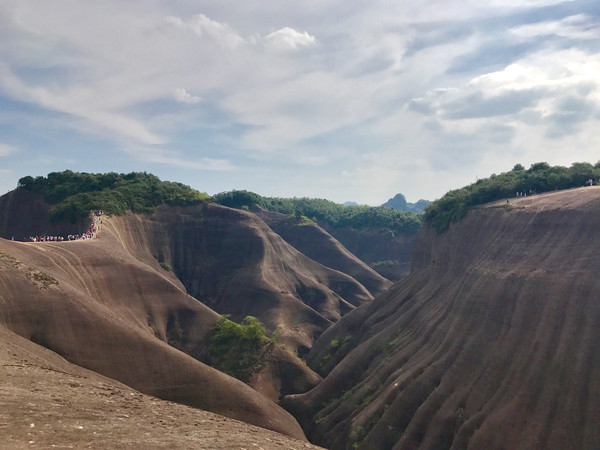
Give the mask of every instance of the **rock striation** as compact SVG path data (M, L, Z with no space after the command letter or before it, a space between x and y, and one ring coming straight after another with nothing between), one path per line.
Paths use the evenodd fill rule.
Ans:
M590 187L498 202L474 209L442 235L427 226L417 235L411 275L371 302L351 312L319 337L308 357L309 364L326 378L310 392L286 397L283 404L296 415L312 441L329 448L524 448L599 448L600 442L600 353L596 350L600 337L600 286L598 279L600 236L596 228L600 218L600 188Z
M202 338L219 317L215 312L185 293L181 283L170 273L158 270L136 259L105 232L101 239L85 241L29 243L15 242L0 239L0 325L33 342L57 353L68 361L128 385L141 392L210 411L300 438L305 437L294 418L249 386L204 364L194 357L200 355L203 349ZM174 335L180 337L183 333L189 355L169 344ZM187 325L183 330L175 326L184 320Z

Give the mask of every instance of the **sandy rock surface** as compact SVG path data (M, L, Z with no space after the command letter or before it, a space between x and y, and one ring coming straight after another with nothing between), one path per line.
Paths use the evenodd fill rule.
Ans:
M314 449L319 448L308 443L211 413L162 400L140 393L119 383L68 363L59 356L0 327L0 424L1 448L6 449L37 448L146 448L249 449Z

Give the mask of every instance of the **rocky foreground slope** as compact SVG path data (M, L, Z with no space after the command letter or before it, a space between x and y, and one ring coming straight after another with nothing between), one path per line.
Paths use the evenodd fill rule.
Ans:
M9 449L34 448L135 448L154 449L199 448L222 449L244 448L283 449L317 449L305 441L296 439L205 411L166 401L143 394L113 380L69 363L56 354L21 337L0 326L0 433L2 437L2 448Z
M285 406L294 413L313 442L332 448L532 448L600 448L600 353L596 347L600 339L600 284L597 277L600 264L600 187L590 187L504 201L471 210L463 220L441 235L430 228L422 229L417 240L411 275L374 301L346 315L319 338L308 356L309 363L326 378L309 393L285 397Z

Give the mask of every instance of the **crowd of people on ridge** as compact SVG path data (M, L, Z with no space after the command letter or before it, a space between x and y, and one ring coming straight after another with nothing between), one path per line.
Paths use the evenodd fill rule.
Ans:
M87 232L80 234L69 234L66 238L63 236L46 235L40 236L30 236L24 240L26 242L57 242L81 240L91 239L95 238L98 239L101 225L102 223L102 218L103 210L95 210L93 213L93 220Z

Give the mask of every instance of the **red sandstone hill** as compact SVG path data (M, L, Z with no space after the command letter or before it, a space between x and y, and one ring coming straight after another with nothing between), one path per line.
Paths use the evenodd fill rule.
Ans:
M272 331L278 328L283 332L282 341L302 354L306 353L318 335L333 322L355 307L373 298L372 293L350 275L315 262L287 243L254 214L213 204L205 204L185 208L161 207L152 215L130 215L113 219L107 226L136 258L159 270L160 264L172 270L190 294L221 314L229 314L237 321L249 315L257 316ZM7 238L51 234L71 234L76 227L79 233L85 230L85 224L54 223L48 220L49 205L40 200L39 195L18 189L0 197L0 236ZM390 283L363 268L351 272L365 275L375 292L379 292ZM351 259L341 250L338 254L340 259ZM350 266L342 262L338 267Z
M382 276L389 280L396 281L405 277L410 273L411 265L411 256L415 235L399 233L395 235L389 230L375 228L371 229L357 229L350 227L335 227L324 223L322 227L354 255L369 265Z
M309 363L327 377L309 393L286 397L283 402L301 422L310 439L330 448L492 448L600 448L600 352L596 349L600 338L600 285L598 281L600 234L597 230L600 219L600 188L582 188L501 202L471 210L464 219L440 235L427 226L418 234L411 275L371 302L346 315L319 338L309 354Z
M107 226L136 257L158 267L158 261L169 266L191 295L219 313L232 315L237 321L248 315L256 316L272 330L281 329L283 342L303 353L307 352L313 342L330 324L355 307L373 298L366 288L350 276L322 265L310 259L287 243L254 214L213 204L207 204L190 207L160 207L154 215L129 215L111 218Z
M35 343L52 350L73 363L124 383L141 392L214 412L300 438L304 435L294 418L249 386L206 365L191 356L202 355L204 336L219 316L215 312L185 293L181 283L170 273L137 260L108 232L104 232L101 239L56 243L25 243L0 240L0 325ZM179 343L189 355L170 345Z
M325 266L339 271L349 275L362 284L374 296L383 292L391 286L391 282L376 272L366 264L351 253L334 237L314 222L299 223L295 217L266 210L255 204L252 210L288 243L305 255Z
M291 247L254 214L210 204L184 208L162 207L153 215L104 216L99 239L69 242L23 243L0 239L0 283L4 288L0 293L0 323L16 333L61 355L69 361L125 383L140 391L222 414L298 437L303 435L295 420L287 413L245 385L203 364L205 357L204 337L219 316L198 299L235 318L256 315L272 329L281 328L285 344L307 351L316 337L333 321L372 297L364 287L350 276L317 263ZM17 190L0 198L0 231L3 236L17 236L82 233L87 224L54 223L48 220L49 206L35 194ZM276 401L282 395L306 391L319 382L319 377L290 353L277 346L268 355L264 368L248 383L268 398Z
M89 226L88 219L82 220L75 224L67 222L54 222L50 220L49 212L51 205L44 201L40 195L21 189L16 189L0 197L0 237L8 239L14 238L18 241L22 241L31 236L54 235L66 235L85 232Z

